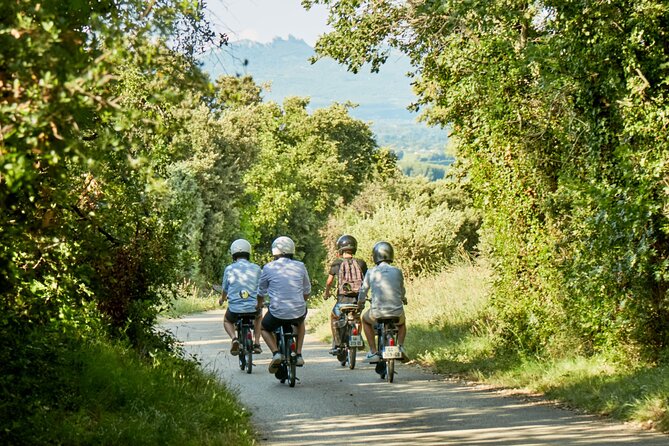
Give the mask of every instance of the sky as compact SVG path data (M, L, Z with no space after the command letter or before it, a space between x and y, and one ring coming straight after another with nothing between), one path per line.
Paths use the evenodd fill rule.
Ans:
M226 33L231 41L246 39L264 43L268 43L276 37L286 38L290 35L304 40L313 47L319 35L325 33L327 29L327 18L326 9L321 5L315 5L310 11L306 11L301 5L301 0L207 0L206 5L211 14L211 21L219 32Z

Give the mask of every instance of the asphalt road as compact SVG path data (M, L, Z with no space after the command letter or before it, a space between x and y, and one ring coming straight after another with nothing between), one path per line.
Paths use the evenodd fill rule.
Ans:
M669 445L669 436L635 429L629 425L610 422L595 416L577 414L542 401L532 402L497 391L456 383L412 365L398 364L394 383L382 382L372 366L361 362L362 354L354 370L342 367L327 351L329 346L308 335L303 352L306 364L296 372L299 380L294 388L281 383L267 371L270 356L263 342L264 353L254 356L255 367L250 375L240 370L236 358L229 355L230 341L223 329L223 310L218 310L165 321L161 325L173 332L184 344L187 351L197 357L205 367L213 371L233 390L251 413L262 444L275 445L363 445L371 443L389 445L404 444L439 445Z

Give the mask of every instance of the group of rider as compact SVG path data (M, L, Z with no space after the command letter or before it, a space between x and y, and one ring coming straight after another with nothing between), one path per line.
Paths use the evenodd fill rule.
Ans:
M311 292L311 282L304 264L294 259L295 243L289 237L281 236L274 240L271 250L274 259L262 267L250 261L251 245L247 240L239 239L231 243L230 252L233 262L225 268L222 284L222 296L218 303L228 300L228 307L224 317L224 329L232 339L230 353L237 356L239 349L239 341L236 337L235 324L239 318L246 314L255 314L254 344L254 353L262 353L259 340L260 334L272 353L269 372L275 374L284 358L278 350L274 331L284 325L296 326L297 342L296 349L298 366L303 366L302 348L305 334L305 320L307 312L307 300ZM359 288L337 287L337 298L330 317L333 337L333 346L329 353L336 355L340 345L336 324L341 316L340 306L344 304L357 304L360 313L363 309L369 293L371 303L370 308L362 315L361 322L370 350L365 359L368 363L376 363L381 359L374 340L374 325L379 318L398 318L398 342L404 361L408 360L403 347L406 331L405 317L403 306L407 303L402 271L390 264L394 261L394 250L390 243L383 241L374 244L371 257L376 265L368 270L365 260L355 258L358 243L352 235L343 235L337 241L337 258L330 267L325 290L325 299L329 298L334 284L341 281L340 269L344 262L355 262L363 277ZM268 310L263 317L262 312L265 298L269 298Z

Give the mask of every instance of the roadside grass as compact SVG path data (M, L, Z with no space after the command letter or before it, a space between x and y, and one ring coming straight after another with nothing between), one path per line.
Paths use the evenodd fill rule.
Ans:
M124 347L105 343L95 343L71 352L68 366L60 370L61 380L67 390L57 406L41 410L30 421L32 436L26 443L83 445L88 444L111 445L124 444L161 445L217 445L224 444L251 445L256 443L248 414L239 404L235 395L231 393L211 374L202 371L197 363L165 354L154 356L149 360L142 360L133 352Z
M160 312L160 316L168 318L177 318L189 314L207 311L219 308L218 301L220 294L212 289L204 289L190 281L185 281L177 287L174 293L176 297L171 300L169 307Z
M434 276L414 279L406 284L409 304L405 307L408 324L408 332L405 347L410 358L438 373L457 379L476 381L501 388L514 389L519 393L539 394L574 409L607 416L623 421L638 423L642 427L669 432L669 367L643 364L621 364L602 355L585 358L561 352L564 356L552 358L534 358L498 348L493 331L486 317L490 289L493 278L491 268L483 261L476 263L463 261ZM310 331L328 343L331 336L327 317L334 301L319 301L315 308L315 314L309 321Z

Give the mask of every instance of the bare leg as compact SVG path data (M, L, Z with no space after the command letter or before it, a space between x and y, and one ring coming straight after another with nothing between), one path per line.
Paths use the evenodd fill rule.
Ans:
M363 331L364 331L371 353L376 353L377 351L375 339L375 335L374 330L372 324L368 323L363 316L362 321Z
M261 316L259 316L255 318L254 323L254 343L259 345L260 343L261 329Z
M276 352L277 350L277 346L274 333L272 332L266 331L265 329L261 329L261 331L262 337L268 347L272 353Z
M333 348L337 347L340 343L340 339L339 341L338 336L337 330L338 331L336 324L339 319L338 315L337 317L332 311L330 314L330 326L332 334L332 344Z
M224 319L224 328L226 332L230 337L233 340L236 336L236 332L234 324L230 322L226 319Z
M404 341L407 333L406 324L401 324L403 325L398 326L398 341L399 345L404 345Z
M306 331L306 325L304 321L302 321L297 327L297 337L296 354L301 355L303 343Z

